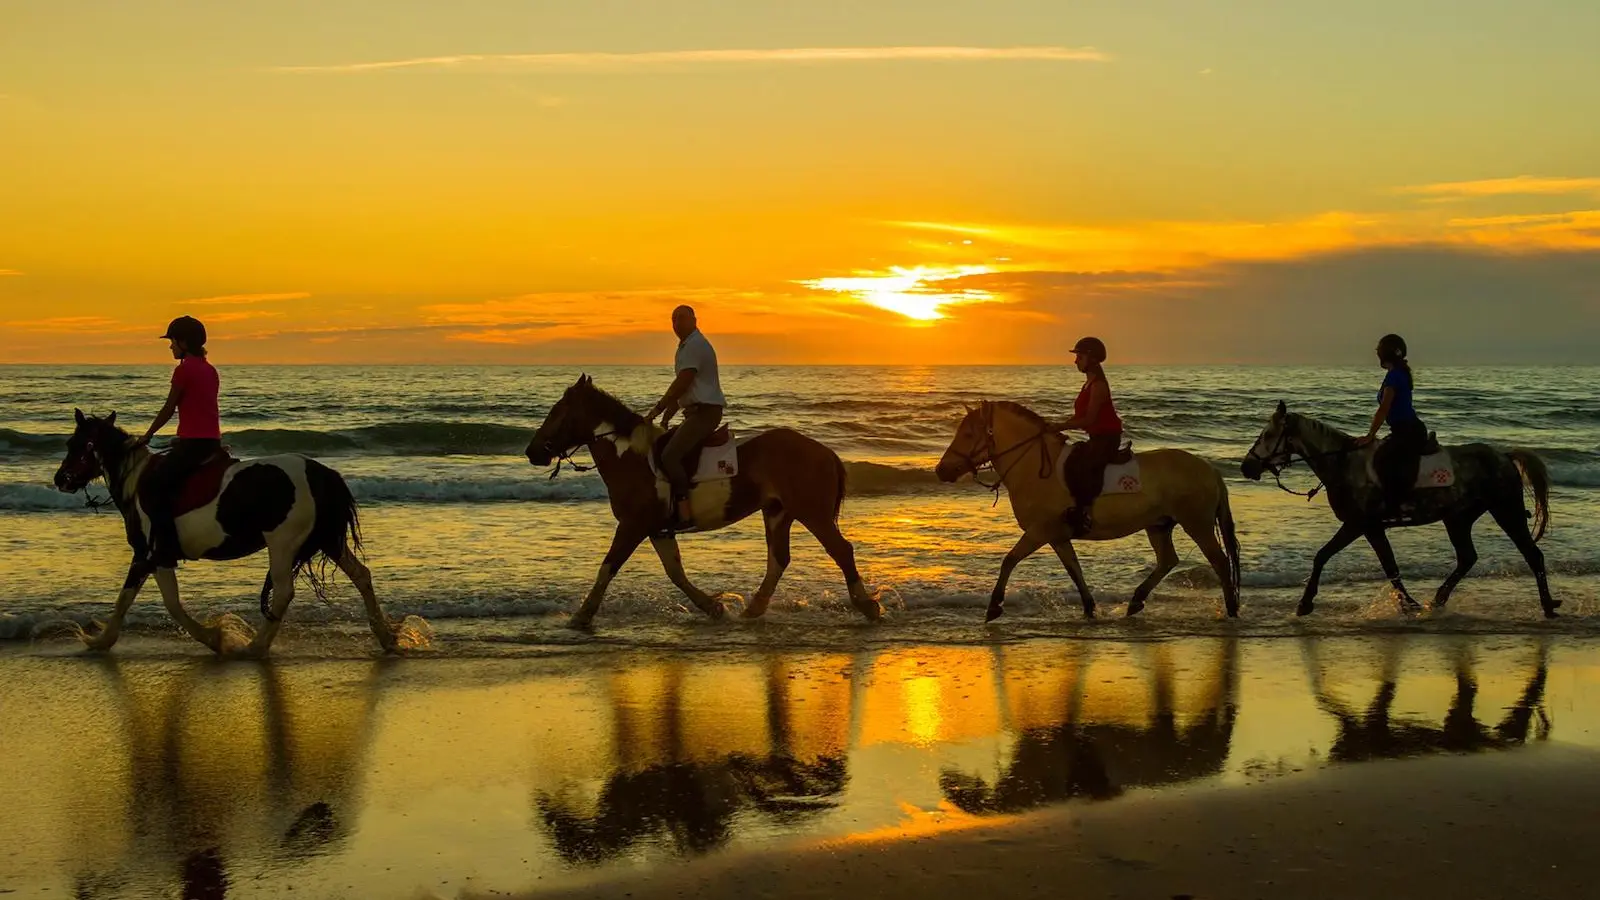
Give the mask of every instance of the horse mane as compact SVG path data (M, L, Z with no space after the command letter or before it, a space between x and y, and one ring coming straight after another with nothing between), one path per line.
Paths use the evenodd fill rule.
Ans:
M1336 447L1341 449L1353 446L1355 442L1354 437L1331 425L1309 416L1297 413L1289 413L1291 418L1298 421L1301 429L1318 435Z
M992 401L997 408L1004 409L1017 415L1042 430L1049 430L1049 421L1044 417L1018 402L1001 400L1003 401Z
M587 388L589 398L596 406L601 416L619 431L631 432L644 418L636 413L625 403L606 391L594 385L591 379L580 383Z

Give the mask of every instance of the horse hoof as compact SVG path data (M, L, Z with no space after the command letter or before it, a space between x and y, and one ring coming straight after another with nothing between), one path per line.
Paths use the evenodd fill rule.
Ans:
M1560 615L1553 607L1544 609L1544 617L1548 619L1560 618Z
M755 605L742 610L741 617L748 620L758 619L764 615L765 611L765 606L756 607Z
M1144 609L1145 605L1143 601L1132 601L1129 605L1125 613L1125 617L1132 617L1136 615Z
M572 630L584 632L593 632L593 624L591 619L574 616L567 621L566 627Z
M1303 602L1297 607L1296 614L1297 616L1302 617L1309 615L1314 611L1314 604L1307 602Z
M1094 608L1085 608L1083 612L1084 618L1087 620L1096 620L1096 612Z
M1000 618L1003 614L1003 608L996 606L990 606L986 613L985 624L990 623Z

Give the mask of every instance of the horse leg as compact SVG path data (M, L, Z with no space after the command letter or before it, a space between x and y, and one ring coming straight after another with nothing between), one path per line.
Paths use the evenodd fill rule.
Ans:
M1040 529L1028 529L1010 550L1005 554L986 614L986 622L991 622L1003 615L1003 608L1006 585L1015 567L1034 553L1048 541L1055 529ZM1069 565L1069 573L1073 569Z
M362 597L372 632L386 654L396 651L397 640L396 633L398 626L388 618L376 598L370 571L355 555L349 546L345 546L336 563L357 588Z
M703 592L690 582L683 567L679 546L674 535L651 537L652 545L658 556L669 579L703 612L713 619L721 619L725 614L725 608L719 600Z
M1378 557L1380 563L1392 585L1400 594L1403 608L1408 611L1420 610L1421 606L1409 593L1403 583L1393 549L1383 528L1376 527L1366 533L1366 538Z
M1296 612L1299 617L1307 615L1314 611L1314 600L1318 592L1322 571L1331 558L1351 544L1362 532L1361 527L1345 522L1331 539L1318 551L1314 558L1312 570Z
M609 550L603 559L595 582L579 609L568 622L571 626L577 628L588 628L598 611L609 583L645 537L646 530L626 524L619 523Z
M264 655L269 649L282 625L288 607L295 595L294 562L294 547L298 547L299 541L292 545L282 540L273 540L269 537L268 545L269 565L268 577L272 585L270 605L264 615L264 624L250 644L249 653L253 655Z
M1170 573L1179 561L1173 542L1173 532L1177 522L1168 522L1151 526L1145 530L1152 548L1157 556L1154 570L1136 589L1128 606L1126 615L1131 616L1136 614L1144 608L1147 597Z
M828 515L800 519L801 523L812 533L843 573L851 603L867 620L875 622L882 618L881 604L866 589L856 565L853 547L843 536L834 520Z
M1063 538L1050 543L1071 578L1080 595L1085 617L1091 619L1095 617L1095 601L1084 577L1081 565L1070 538Z
M221 629L214 625L204 625L193 618L180 603L175 568L157 568L153 573L167 611L186 633L216 653L223 653Z
M1478 557L1472 538L1472 528L1476 517L1448 518L1444 523L1457 555L1457 565L1438 589L1432 604L1434 608L1441 608L1445 606L1455 588L1477 561Z
M1538 587L1541 605L1546 618L1553 618L1558 615L1555 611L1562 603L1552 597L1547 581L1544 555L1530 533L1525 511L1519 500L1518 505L1510 508L1494 508L1489 511L1496 522L1511 539L1523 556L1534 576Z
M766 576L743 614L747 618L756 618L764 614L780 579L790 561L790 530L794 520L781 506L763 510L768 554Z
M125 617L143 585L153 571L153 567L143 557L136 557L130 565L128 572L112 613L108 621L100 626L99 633L91 637L83 634L82 639L87 649L96 652L108 651L118 640Z
M1238 617L1239 595L1238 586L1234 584L1229 560L1216 535L1212 521L1207 521L1203 527L1186 522L1180 523L1188 536L1201 549L1217 576L1223 593L1226 613L1230 617Z

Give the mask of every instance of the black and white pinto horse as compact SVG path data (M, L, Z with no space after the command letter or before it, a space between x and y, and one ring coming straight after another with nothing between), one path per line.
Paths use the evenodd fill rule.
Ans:
M57 489L74 494L102 476L123 519L133 558L111 617L94 635L81 635L90 650L105 651L117 643L125 616L146 581L153 573L168 611L188 634L215 652L265 653L276 636L295 591L295 579L320 555L340 568L356 586L364 601L371 629L385 652L395 650L401 626L390 622L376 600L369 570L356 556L361 544L357 507L346 483L334 470L304 456L288 454L243 461L229 460L214 474L220 476L217 491L186 511L180 504L176 521L183 559L234 560L267 549L270 568L261 592L262 630L251 637L248 625L228 614L208 623L197 622L180 603L175 569L156 568L148 557L152 526L138 494L141 477L158 457L115 424L115 412L102 419L75 410L76 427L54 479Z
M1304 460L1326 487L1329 504L1342 526L1316 556L1297 614L1312 613L1322 571L1331 558L1361 536L1369 542L1408 612L1422 608L1404 587L1386 528L1444 523L1457 555L1457 565L1438 589L1432 606L1442 608L1457 585L1478 560L1471 533L1475 523L1487 512L1504 531L1527 561L1536 581L1544 616L1554 618L1561 601L1553 598L1548 587L1544 556L1537 544L1548 528L1549 477L1542 459L1528 450L1503 451L1483 443L1447 447L1454 473L1454 485L1414 489L1402 517L1393 517L1369 468L1376 445L1361 448L1353 437L1310 417L1290 413L1281 401L1241 466L1244 476L1259 481L1264 470L1276 476L1297 457ZM1524 500L1524 483L1534 493L1534 510L1527 511Z

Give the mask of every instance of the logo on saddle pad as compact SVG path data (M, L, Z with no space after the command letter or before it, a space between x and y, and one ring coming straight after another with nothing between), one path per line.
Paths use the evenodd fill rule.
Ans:
M174 516L180 516L208 505L217 499L222 489L222 483L231 467L238 462L225 449L215 454L189 475L179 490L173 510ZM154 482L149 476L166 462L166 454L154 454L141 478L140 502L145 505L149 504L149 485Z
M737 443L731 430L726 426L721 426L700 446L691 451L684 459L685 468L691 475L691 483L728 479L738 475ZM664 479L660 463L661 453L669 439L676 430L676 426L656 439L650 458L650 465L659 480Z

